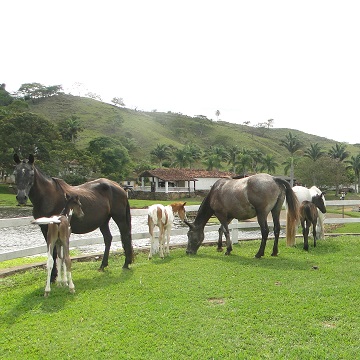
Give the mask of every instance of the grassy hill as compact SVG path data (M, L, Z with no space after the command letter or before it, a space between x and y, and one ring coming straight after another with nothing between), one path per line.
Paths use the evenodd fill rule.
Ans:
M83 148L87 146L90 140L100 136L108 136L126 141L131 140L135 145L134 149L131 154L132 158L137 162L141 160L150 160L150 151L155 148L158 143L172 145L179 148L188 143L195 144L204 150L211 145L221 145L229 147L237 144L240 148L257 149L266 154L273 154L280 165L289 155L286 149L278 144L291 131L304 145L304 150L312 143L318 143L326 152L337 142L320 136L316 136L296 130L284 128L278 129L268 128L260 128L221 121L215 121L173 113L145 112L122 108L88 98L84 98L70 95L58 95L42 99L38 103L30 103L30 111L42 115L56 123L73 115L78 116L85 130L78 134L77 146ZM360 152L360 145L353 145L347 144L347 150L352 156Z

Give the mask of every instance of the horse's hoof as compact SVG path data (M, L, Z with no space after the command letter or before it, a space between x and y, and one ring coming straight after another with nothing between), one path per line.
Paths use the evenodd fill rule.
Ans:
M263 255L257 254L256 253L255 258L260 259L262 256Z
M217 248L217 252L223 252L223 248Z
M279 255L276 253L272 253L271 256L276 257Z
M128 264L125 265L124 264L122 268L127 270L131 270L130 269Z
M71 294L75 294L75 289L69 289L69 290Z
M49 292L45 292L44 295L44 297L48 297L49 296Z

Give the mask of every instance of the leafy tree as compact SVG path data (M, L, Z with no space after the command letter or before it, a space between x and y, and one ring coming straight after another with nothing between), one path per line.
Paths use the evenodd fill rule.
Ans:
M130 171L131 165L131 160L127 149L119 142L111 138L105 137L99 137L89 142L88 150L93 159L94 172L114 180L118 181L127 177Z
M59 139L59 133L53 123L46 119L38 115L31 113L14 113L0 120L0 147L1 151L8 151L10 148L14 153L18 153L20 157L25 157L31 153L37 156L38 160L47 160L49 156L49 152L52 147L52 142Z
M219 120L220 112L219 110L216 110L215 114L217 118L217 122Z
M289 151L290 155L290 185L293 186L294 184L294 157L296 152L301 149L302 145L302 144L295 134L294 136L290 131L285 137L285 139L281 140L280 145L284 147Z
M164 160L169 160L170 158L170 149L168 145L164 144L159 144L159 142L156 146L150 153L154 158L158 161L159 167L163 167L162 166Z
M5 90L6 85L5 84L1 84L0 87L0 106L6 106L10 105L13 101L14 100L10 93Z
M295 164L297 175L298 173L297 180L304 185L308 187L315 185L320 188L325 187L333 187L337 183L346 184L348 180L344 163L339 163L335 160L327 156L323 156L321 159L321 164L317 161L315 162L310 159L306 157L298 158ZM315 172L316 183L313 182Z
M125 105L124 100L123 102L123 98L118 97L114 97L111 101L115 106L119 106L124 107Z

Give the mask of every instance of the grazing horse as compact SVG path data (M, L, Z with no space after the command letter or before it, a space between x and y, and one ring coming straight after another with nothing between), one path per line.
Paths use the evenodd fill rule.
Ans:
M211 216L214 215L220 220L222 230L225 235L227 248L226 255L230 254L232 250L229 232L228 224L235 218L239 220L245 220L256 216L261 229L262 238L260 247L255 257L260 258L264 253L269 232L269 228L267 222L267 216L271 211L274 224L274 234L275 238L273 247L272 256L277 256L278 252L278 242L280 231L280 214L285 197L288 204L290 214L294 223L298 220L298 201L288 182L270 175L262 173L245 178L239 179L224 178L217 180L206 197L204 199L199 209L196 217L193 223L185 222L189 226L187 250L187 254L196 254L197 251L204 239L204 227ZM218 251L221 245L221 241L218 244Z
M122 244L125 255L125 262L122 268L127 268L133 261L133 251L131 233L131 223L130 208L126 192L116 183L110 180L102 178L88 182L78 186L71 186L61 179L46 177L34 164L34 156L30 155L28 160L21 160L16 153L13 158L16 164L14 173L17 190L16 198L20 206L25 204L29 198L33 204L33 218L48 217L60 213L64 206L65 200L65 194L73 195L78 194L79 196L84 214L82 220L74 216L71 220L72 233L81 234L87 233L99 228L103 236L105 245L105 249L101 265L99 270L103 270L108 264L108 260L112 239L112 235L109 228L109 224L110 218L113 218L120 231ZM48 225L40 225L44 238L46 239ZM55 265L52 272L52 281L56 279L57 271ZM55 246L53 256L56 260L56 248Z
M318 209L317 205L313 202L305 200L301 204L299 209L300 219L304 241L304 247L303 245L304 250L308 251L309 246L308 245L308 238L310 226L312 225L313 229L314 247L316 247L316 227L318 216ZM320 198L322 202L320 195L316 195L318 198L314 200L316 201Z
M182 221L186 220L186 215L185 206L186 202L178 202L165 206L158 204L151 205L148 209L148 224L150 236L150 240L151 244L148 259L151 259L153 254L154 254L160 250L160 257L164 259L164 251L168 256L169 252L169 246L171 229L173 224L175 214L179 214L178 215ZM154 234L154 229L157 225L159 229L159 242L156 241ZM165 236L167 241L166 250L165 247Z
M308 188L301 186L295 186L292 188L300 204L305 200L313 202L314 196L320 195L322 200L322 204L319 203L319 199L315 201L319 204L318 209L318 218L316 227L316 233L317 239L324 239L324 233L325 235L324 226L324 222L326 210L325 192L323 192L315 186ZM295 237L297 229L300 225L299 221L295 224L293 224L287 220L286 229L286 242L289 247L295 245L296 239ZM287 207L286 203L285 205L286 209Z
M53 252L55 245L57 249L57 258L56 260L59 273L57 279L58 285L68 285L71 293L75 293L75 287L72 280L71 267L71 262L69 248L69 241L71 233L71 228L70 223L73 213L80 219L84 216L79 198L79 196L70 196L66 194L66 201L64 209L61 211L60 215L54 215L50 217L44 217L33 220L31 223L41 225L48 225L47 236L47 247L48 251L47 270L47 279L44 296L48 296L51 290L50 284L51 274L54 265ZM61 270L64 273L61 275Z

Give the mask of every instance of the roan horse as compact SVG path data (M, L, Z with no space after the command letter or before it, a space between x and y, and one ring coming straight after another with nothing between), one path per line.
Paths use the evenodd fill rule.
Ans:
M50 284L51 274L54 265L53 252L55 245L57 249L57 257L56 261L59 274L58 273L57 281L58 285L68 285L71 293L75 293L75 287L72 280L71 267L71 261L69 249L69 241L71 233L71 228L70 223L73 213L80 219L84 216L79 198L79 196L70 196L66 194L66 201L64 209L61 211L60 215L54 215L50 217L42 217L32 221L33 224L44 225L48 225L47 236L47 253L48 257L47 264L47 279L44 296L48 296L51 290Z
M240 179L221 178L215 183L208 194L204 199L199 209L196 217L193 223L186 222L190 229L188 232L188 241L186 253L195 255L197 251L204 239L204 227L211 216L214 215L218 218L221 224L222 231L219 231L218 251L221 251L221 233L223 230L226 237L227 252L224 254L229 255L232 250L229 232L228 224L235 218L239 220L245 220L256 216L261 229L262 238L260 247L255 257L260 258L264 253L269 232L269 228L267 222L267 216L271 211L274 224L274 234L275 238L273 247L272 256L277 256L278 252L278 242L280 231L280 214L285 197L286 199L292 220L295 224L298 218L298 201L288 182L270 175L263 173Z
M318 208L322 213L326 213L326 209L325 205L323 201L322 194L317 194L312 197L312 201L308 201L306 200L302 202L299 209L300 219L304 241L304 247L303 245L304 250L308 251L309 246L308 245L308 237L311 224L313 228L314 246L316 248L316 228L318 217Z
M148 209L148 224L150 236L150 250L149 254L148 259L151 259L153 254L159 251L161 258L164 258L164 253L168 255L169 253L169 246L171 229L173 224L174 219L174 215L177 214L182 221L186 220L186 213L185 206L186 202L176 202L169 205L165 206L158 204L151 205ZM159 242L156 241L154 234L154 229L157 225L159 229ZM165 236L166 238L166 250L165 247Z
M110 180L103 178L97 179L78 186L72 186L68 184L62 179L46 177L34 164L34 156L30 155L27 161L22 159L22 162L16 153L13 158L16 164L14 173L17 190L17 194L16 198L20 206L25 204L29 198L33 205L33 216L35 219L41 217L49 217L55 214L59 214L63 208L65 203L65 194L74 195L79 195L84 215L82 219L75 217L72 218L71 223L72 233L81 234L87 233L99 228L103 236L105 245L105 249L100 269L103 270L108 264L108 260L112 239L112 235L109 228L109 224L110 218L113 218L120 231L122 244L125 255L125 260L123 268L128 268L133 261L133 251L131 233L131 223L130 208L126 192L116 183ZM47 229L48 225L39 225L46 240ZM55 265L52 272L52 281L56 279L57 271ZM56 260L56 247L53 255Z
M323 204L319 204L320 199L316 200L318 209L318 218L316 228L316 235L317 239L324 239L324 233L325 235L324 226L324 222L326 210L325 193L323 192L315 186L308 188L301 186L295 186L292 188L296 196L300 205L304 201L313 201L314 196L320 195ZM287 218L286 231L286 242L289 247L295 245L296 239L296 233L299 225L300 225L299 221L295 224L288 221ZM288 206L285 204L286 210Z

